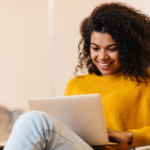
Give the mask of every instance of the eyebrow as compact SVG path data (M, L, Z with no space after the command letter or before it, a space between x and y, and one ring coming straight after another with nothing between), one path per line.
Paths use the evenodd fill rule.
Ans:
M114 43L109 45L106 47L114 46L112 45L118 46L116 45L118 44Z
M118 45L115 43L109 45L106 47L110 47L114 45ZM93 43L90 44L92 44L99 47L97 44Z

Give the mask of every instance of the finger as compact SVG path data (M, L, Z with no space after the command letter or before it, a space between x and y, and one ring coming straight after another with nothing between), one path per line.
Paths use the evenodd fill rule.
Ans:
M111 137L109 137L109 142L120 143L119 141Z
M112 129L108 128L107 127L107 131L108 133L112 131Z
M108 137L114 137L114 133L110 132L108 132Z

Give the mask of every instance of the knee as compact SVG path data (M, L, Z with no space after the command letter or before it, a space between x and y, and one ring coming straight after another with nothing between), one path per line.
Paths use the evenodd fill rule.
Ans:
M49 131L54 130L59 127L57 119L54 118L48 114L40 111L31 111L31 112L21 115L16 122L13 129L16 130L14 129L18 130L19 128L21 132L25 131L24 132L28 131L28 133L35 131L39 133L45 133L45 131Z
M43 118L45 114L43 113L45 112L37 111L30 111L30 112L23 114L20 118L24 120L32 120L39 119Z
M20 116L16 122L16 124L30 125L34 125L32 124L37 125L44 124L48 121L49 123L53 122L51 121L52 119L51 118L53 117L49 116L49 119L47 116L49 115L45 113L40 111L32 111L30 112L29 112Z
M15 135L19 135L21 139L22 138L27 138L32 140L33 137L37 139L39 139L39 137L43 137L45 134L46 136L47 130L49 134L49 131L53 128L53 124L51 120L49 118L48 120L47 114L39 111L31 111L31 112L21 115L16 122L13 128L12 133L13 134ZM32 143L33 145L33 142Z
M18 119L20 121L24 121L33 120L39 118L43 117L42 116L42 112L38 111L32 111L21 115Z

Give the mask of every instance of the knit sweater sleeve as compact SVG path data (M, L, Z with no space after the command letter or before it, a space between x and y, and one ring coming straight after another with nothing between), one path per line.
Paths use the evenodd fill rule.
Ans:
M131 131L133 134L133 141L131 147L140 146L146 145L150 145L150 126L146 126L140 129L130 130L127 131ZM150 81L149 79L147 85L143 87L144 93L145 93L145 97L149 105L149 112L146 113L149 113L150 111ZM150 121L150 118L149 119Z
M134 130L127 130L130 131L133 133L133 140L131 145L129 146L134 147L146 145L150 145L150 126L147 126L140 129Z

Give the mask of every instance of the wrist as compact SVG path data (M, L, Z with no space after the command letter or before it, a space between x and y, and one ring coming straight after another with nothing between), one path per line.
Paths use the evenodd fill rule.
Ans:
M127 142L130 146L132 144L133 138L133 133L131 132L127 132Z

